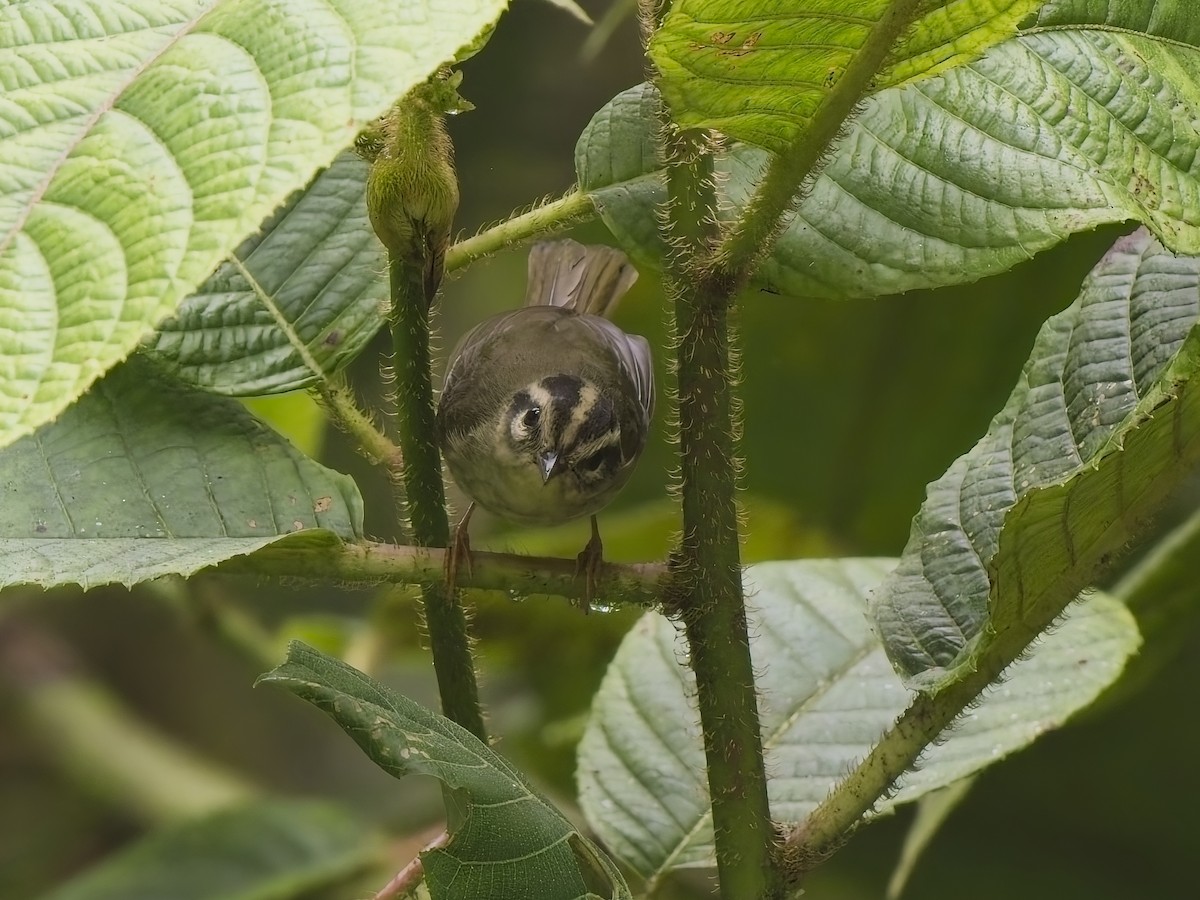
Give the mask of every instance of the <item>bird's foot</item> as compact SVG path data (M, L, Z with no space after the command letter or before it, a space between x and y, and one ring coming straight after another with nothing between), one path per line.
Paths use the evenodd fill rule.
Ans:
M594 514L591 518L591 536L583 551L579 553L577 557L575 578L583 576L585 580L583 597L581 601L582 610L586 614L591 611L596 592L597 583L603 561L603 546L599 533L597 520Z
M460 566L464 566L469 577L471 573L471 565L469 531L469 521L475 506L473 501L455 528L445 555L445 576L447 595L453 595L456 586L457 576Z

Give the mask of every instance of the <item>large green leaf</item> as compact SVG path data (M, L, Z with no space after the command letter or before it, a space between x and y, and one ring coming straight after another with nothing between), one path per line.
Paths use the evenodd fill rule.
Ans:
M934 689L955 677L998 640L1013 641L1023 630L1036 632L1093 579L1097 570L1137 535L1139 526L1191 472L1200 455L1200 395L1189 386L1200 364L1200 339L1195 328L1200 312L1200 259L1170 254L1143 229L1117 242L1086 280L1076 303L1044 324L1016 388L979 443L928 488L928 498L913 522L910 539L897 569L872 599L871 614L896 666L916 688Z
M1094 26L1115 30L1139 32L1193 45L1200 45L1200 19L1195 14L1195 7L1191 0L1158 0L1148 3L1137 0L1050 0L1039 10L1036 25L1043 28Z
M318 802L270 801L224 811L157 831L42 898L46 900L288 900L347 876L371 863L378 852L378 840L367 828L338 807Z
M766 0L675 0L653 38L649 53L660 73L659 85L677 123L689 127L715 128L728 136L779 152L801 132L840 75L878 27L894 15L897 0L804 0L784 5ZM1017 23L1038 7L1043 0L937 0L920 4L917 16L896 42L873 82L873 90L895 86L966 62L1015 32Z
M492 26L506 0L392 2L388 0L86 0L66 6L50 0L0 5L0 70L5 100L0 116L0 364L0 447L58 415L199 285L274 208L349 144L358 128Z
M759 564L746 570L752 649L761 700L761 718L773 818L786 822L801 821L869 750L911 700L864 617L866 593L892 568L892 560L841 560ZM579 753L578 777L584 814L606 843L641 874L654 878L675 867L713 865L712 832L692 674L684 664L686 645L675 624L652 612L641 619L623 643L600 688ZM1117 677L1140 641L1132 618L1122 605L1102 594L1081 605L980 699L876 808L876 815L954 782L1024 746L1084 706Z
M141 357L134 357L113 371L57 420L0 452L0 586L23 583L43 585L123 583L127 585L168 574L187 575L231 557L244 555L284 539L314 551L332 541L361 538L362 500L352 479L312 462L234 402L180 387Z
M328 713L381 768L395 776L426 774L441 780L456 798L449 812L450 841L445 847L422 852L426 881L435 900L509 900L520 897L536 897L540 900L574 900L585 897L626 898L631 896L614 864L528 784L521 772L460 726L375 682L363 673L298 641L292 641L285 662L258 680L279 685Z
M197 292L184 300L176 316L161 325L152 343L155 355L184 379L211 391L234 395L277 393L304 387L353 359L382 325L387 294L386 256L369 222L365 204L366 163L352 151L344 151L313 183L273 216L260 233L246 240L231 259L222 264Z
M889 89L871 97L853 120L756 277L760 288L793 296L865 297L973 281L1005 270L1077 232L1128 219L1145 221L1172 250L1200 254L1200 84L1200 29L1181 16L1163 14L1150 23L1134 20L1096 26L1087 23L1096 3L1048 9L1042 24L991 49L983 58L907 87ZM653 141L656 96L641 85L622 93L596 115L578 141L575 160L579 179L617 240L641 262L655 264L663 255L654 210L666 197ZM743 207L771 157L765 151L739 144L720 159L723 218L731 218ZM1161 2L1154 9L1183 9L1177 3Z

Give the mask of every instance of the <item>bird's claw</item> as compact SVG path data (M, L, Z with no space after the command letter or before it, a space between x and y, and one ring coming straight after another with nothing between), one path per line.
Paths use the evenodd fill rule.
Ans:
M445 557L445 576L446 588L448 596L453 594L457 583L457 574L460 566L464 566L469 578L472 572L471 561L471 555L468 524L474 508L473 502L454 530L450 543L446 550Z
M578 578L582 575L585 579L584 592L581 605L585 615L592 610L592 602L595 597L600 570L603 563L603 546L600 536L596 519L594 515L591 520L591 536L584 548L577 556L575 577Z

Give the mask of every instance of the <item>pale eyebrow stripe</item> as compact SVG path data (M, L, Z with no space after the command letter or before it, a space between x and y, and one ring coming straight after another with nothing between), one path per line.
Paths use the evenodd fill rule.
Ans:
M591 412L596 407L601 395L591 382L583 381L580 388L579 402L572 411L570 419L562 434L562 446L566 447L572 444Z

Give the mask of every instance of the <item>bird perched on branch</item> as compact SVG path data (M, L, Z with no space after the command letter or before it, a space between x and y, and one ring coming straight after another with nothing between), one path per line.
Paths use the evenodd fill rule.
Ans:
M579 570L586 578L584 610L589 607L603 553L596 516L627 482L645 445L655 400L651 352L646 339L626 333L607 319L638 276L623 252L566 240L538 243L530 252L525 306L491 317L466 334L451 355L438 410L439 439L451 475L472 502L457 529L448 556L448 576L452 585L456 567L468 553L467 527L476 503L504 519L523 524L548 525L591 515L592 536L579 558Z

